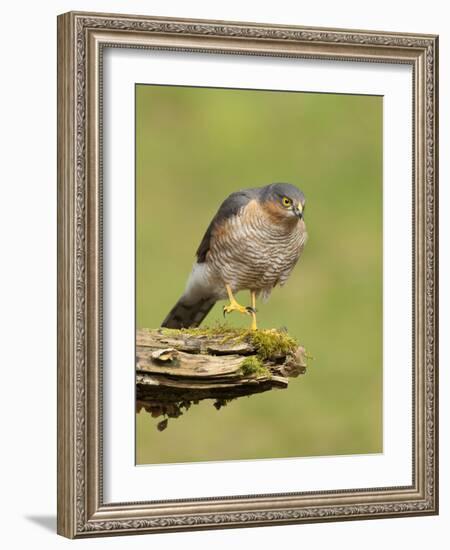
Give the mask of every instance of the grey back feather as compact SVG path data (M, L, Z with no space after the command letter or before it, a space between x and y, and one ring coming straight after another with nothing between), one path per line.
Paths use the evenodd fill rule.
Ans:
M250 189L246 189L241 191L235 192L228 196L222 204L209 225L196 253L198 262L201 263L205 262L207 253L210 247L210 243L213 230L225 220L237 214L242 207L259 195L260 188L254 188Z

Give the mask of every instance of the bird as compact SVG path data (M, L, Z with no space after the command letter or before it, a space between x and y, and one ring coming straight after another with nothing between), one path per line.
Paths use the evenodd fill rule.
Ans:
M257 298L267 301L274 287L285 283L300 257L308 237L304 220L305 194L291 183L272 183L264 186L244 189L232 193L224 200L210 223L196 252L196 260L189 275L184 292L161 324L162 327L177 329L198 327L218 300L228 299L229 303L223 307L224 315L235 312L251 316L251 330L257 330L256 307ZM243 306L235 299L235 294L242 290L250 290L251 306Z

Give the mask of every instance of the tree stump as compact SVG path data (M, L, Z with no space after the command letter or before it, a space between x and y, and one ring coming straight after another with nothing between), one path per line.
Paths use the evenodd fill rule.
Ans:
M192 405L206 399L214 400L215 407L219 409L233 399L276 389L286 389L290 378L306 373L306 353L304 348L285 332L271 329L254 331L220 326L216 328L175 329L139 329L136 336L136 403L137 411L144 409L154 417L166 417L158 425L159 430L165 429L169 418L177 418Z

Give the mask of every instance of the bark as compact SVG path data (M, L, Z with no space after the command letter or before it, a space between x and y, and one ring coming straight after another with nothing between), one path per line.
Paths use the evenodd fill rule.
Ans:
M277 389L286 389L290 379L306 372L306 356L304 348L300 346L288 351L273 350L268 357L261 358L260 350L249 339L233 333L207 334L199 334L195 332L158 329L153 330L141 329L137 331L136 352L136 399L137 411L144 409L154 417L165 416L164 420L157 425L160 430L166 428L168 417L178 417L193 404L205 399L214 400L214 405L218 409L232 399Z

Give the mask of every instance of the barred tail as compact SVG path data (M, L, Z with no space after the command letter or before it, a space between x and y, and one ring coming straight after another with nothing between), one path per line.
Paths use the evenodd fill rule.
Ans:
M182 328L197 327L202 322L214 305L216 301L214 298L199 298L194 301L189 300L183 295L178 301L161 324L162 327L178 329Z

